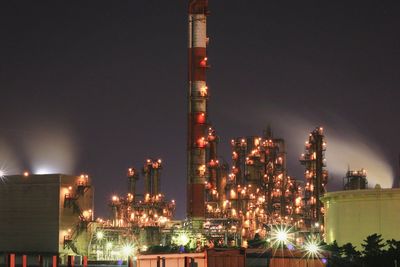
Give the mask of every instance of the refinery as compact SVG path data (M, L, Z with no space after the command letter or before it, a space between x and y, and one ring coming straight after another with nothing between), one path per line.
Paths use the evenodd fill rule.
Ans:
M363 208L368 209L362 199L377 199L386 203L370 209L375 214L375 208L387 215L384 210L390 206L400 209L398 202L400 192L396 189L368 188L367 170L344 170L343 190L338 192L327 192L329 177L325 155L329 138L325 138L324 128L318 125L305 136L304 153L298 156L298 164L304 167L304 177L293 177L287 167L287 142L282 136L275 136L272 125L260 130L260 135L229 137L219 138L217 125L210 125L209 102L210 94L206 79L209 68L207 21L209 14L208 0L190 0L188 12L188 69L187 102L188 111L187 126L187 176L179 179L187 185L186 220L177 220L174 216L176 205L175 200L167 198L163 192L163 174L164 162L159 157L145 159L139 166L133 166L126 170L127 191L111 196L108 200L109 218L97 218L93 202L95 192L90 178L87 174L74 175L51 174L39 175L27 173L7 176L0 186L0 214L6 218L0 222L0 252L53 255L57 255L62 263L70 263L70 256L83 257L90 261L108 262L160 253L202 253L209 249L255 249L254 240L264 240L263 250L281 248L289 249L311 247L317 252L315 248L325 240L329 243L335 241L346 243L348 239L339 232L344 231L350 236L353 231L357 232L356 224L345 218L352 208L352 203L362 203ZM23 229L18 221L27 219L22 214L34 210L37 221L46 220L46 224L33 224L31 229ZM231 156L229 162L223 159L218 148L220 141L230 138ZM392 235L396 223L385 225L388 238L400 238ZM41 242L22 241L27 237L32 240L40 238ZM367 221L360 210L357 219ZM360 231L369 227L360 222ZM48 235L39 237L45 227ZM142 179L143 189L137 186ZM400 220L397 215L392 220ZM351 230L348 225L355 225ZM168 247L171 251L162 250Z

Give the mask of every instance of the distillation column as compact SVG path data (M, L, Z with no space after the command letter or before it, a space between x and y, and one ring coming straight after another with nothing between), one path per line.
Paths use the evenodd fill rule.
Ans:
M305 194L306 208L308 209L306 219L306 225L319 228L323 223L323 219L324 211L323 204L320 199L326 191L326 185L328 181L328 173L325 169L325 155L326 145L325 138L323 134L323 127L318 127L309 134L309 138L305 145L305 153L301 155L300 162L306 167L305 176L307 183L305 187Z
M127 173L129 185L129 192L132 195L133 199L134 200L136 196L136 184L139 178L137 173L135 169L135 168L132 167L128 169L128 173Z
M188 127L187 162L188 166L187 197L187 215L194 221L202 221L205 217L205 204L206 161L207 132L208 128L207 119L207 99L208 101L206 79L207 57L206 49L207 43L206 26L206 22L208 10L208 0L191 0L189 4L188 24L189 28L188 37L188 78L189 82L188 105ZM197 227L201 227L199 223Z
M148 159L147 159L145 164L143 168L144 179L145 185L145 189L144 194L150 196L155 196L159 194L160 190L160 171L162 167L161 163L162 163L161 159L156 160Z

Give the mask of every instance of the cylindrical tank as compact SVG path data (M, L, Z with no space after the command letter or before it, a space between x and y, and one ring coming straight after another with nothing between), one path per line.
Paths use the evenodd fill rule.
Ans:
M327 193L321 199L324 204L325 210L325 234L327 243L331 243L336 240L339 245L343 245L349 242L356 246L358 250L362 249L361 245L366 237L375 233L381 234L383 239L393 239L400 240L400 233L399 229L400 221L400 189L382 189L377 185L375 189L355 190L340 191Z

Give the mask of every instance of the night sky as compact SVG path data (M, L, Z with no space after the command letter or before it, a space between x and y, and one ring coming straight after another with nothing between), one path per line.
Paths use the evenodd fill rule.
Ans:
M3 1L0 5L0 164L11 173L20 173L24 170L36 172L90 173L95 187L95 216L107 216L109 211L106 204L113 193L125 193L127 189L126 169L131 166L140 168L147 157L163 158L162 188L167 197L177 199L177 218L183 218L185 214L186 181L187 57L187 1L179 0L111 1L97 0L92 1ZM398 1L242 1L210 0L211 15L208 21L208 30L210 38L208 84L210 91L210 120L221 137L221 156L230 163L230 138L244 135L259 135L269 122L277 136L288 140L289 173L301 179L303 169L297 162L308 133L316 126L324 125L328 144L327 160L331 178L330 191L339 188L348 163L355 168L377 169L375 176L397 176L400 145L399 103L400 99L400 5ZM372 185L379 177L369 177ZM384 163L376 164L375 157Z

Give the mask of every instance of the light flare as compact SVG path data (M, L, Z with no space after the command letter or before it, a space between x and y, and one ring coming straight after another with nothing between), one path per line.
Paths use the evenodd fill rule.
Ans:
M122 249L122 254L127 257L128 256L130 256L134 254L135 250L135 248L133 244L127 244L123 246Z
M178 245L183 246L187 245L189 242L190 241L189 234L185 232L182 232L177 235L172 237L172 242Z
M104 232L103 231L99 231L96 233L96 237L98 240L102 240L104 237Z
M287 225L277 225L273 227L271 231L271 235L270 239L272 244L270 245L273 247L281 247L291 245L293 245L293 241L294 237L293 234L292 227L291 227Z
M315 237L310 237L312 238L307 239L305 243L304 244L303 249L307 258L322 258L323 256L322 254L323 250L321 246L321 241L319 238Z

